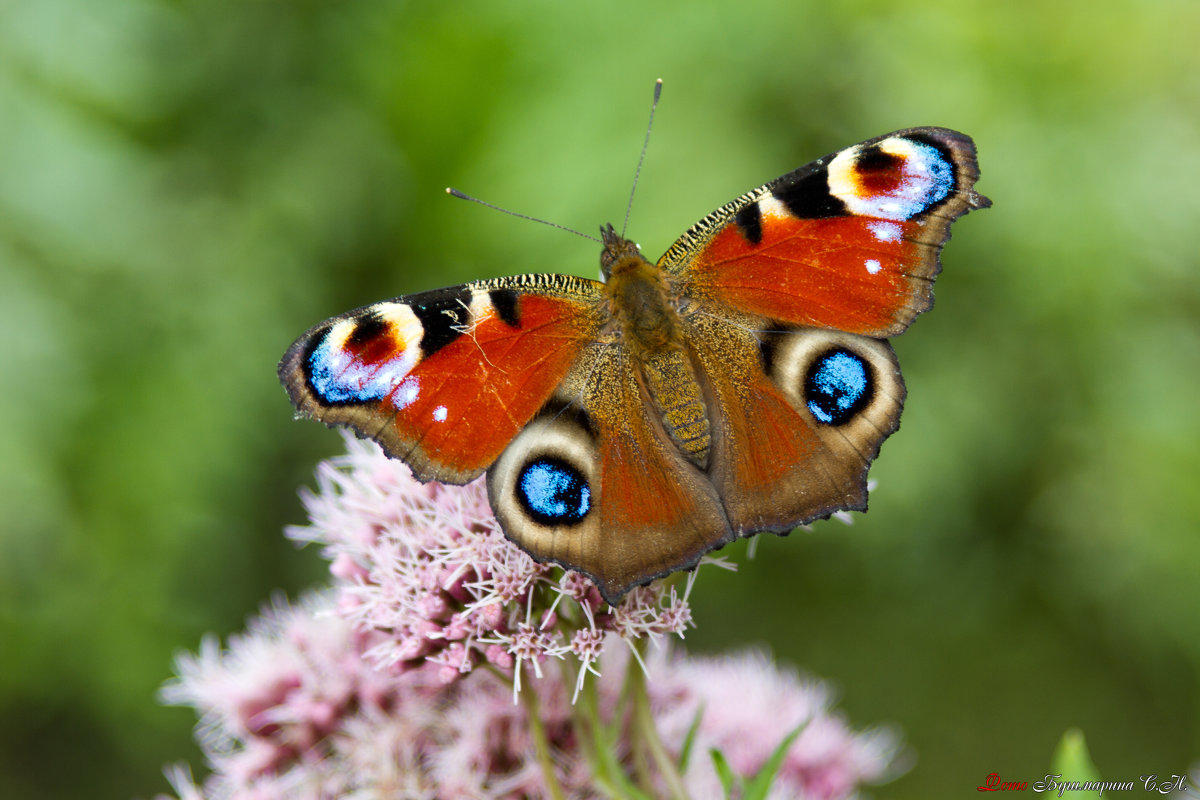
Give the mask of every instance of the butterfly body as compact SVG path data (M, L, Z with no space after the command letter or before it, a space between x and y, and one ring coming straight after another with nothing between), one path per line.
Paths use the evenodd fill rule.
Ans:
M732 201L694 225L654 264L610 226L602 229L601 282L563 275L529 275L485 281L399 298L343 314L313 328L293 344L280 364L279 375L300 412L330 424L347 425L410 465L419 479L462 484L486 472L490 502L506 535L536 558L584 571L613 604L632 586L695 564L703 554L736 538L762 531L782 532L839 510L866 508L866 469L898 422L906 390L887 337L901 332L932 303L932 283L952 219L989 203L972 189L978 174L971 140L946 129L922 128L889 134L820 159Z
M644 395L657 411L665 432L676 446L699 468L706 468L710 438L710 425L699 382L687 351L683 327L674 293L659 268L644 258L634 243L617 235L610 224L602 232L605 247L601 259L610 314L617 325L617 340L629 350L631 361L638 365Z

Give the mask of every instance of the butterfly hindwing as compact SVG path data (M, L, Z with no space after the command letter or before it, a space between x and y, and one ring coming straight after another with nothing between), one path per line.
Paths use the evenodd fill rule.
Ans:
M555 391L584 346L593 339L601 320L598 310L601 283L559 275L531 275L475 283L398 298L353 311L316 326L294 343L279 365L279 375L299 412L329 424L345 425L378 442L390 456L406 461L419 479L463 484L485 470Z
M897 428L905 391L894 353L886 342L863 336L815 328L782 329L764 320L704 314L690 319L690 340L711 392L714 438L711 478L721 495L728 520L739 536L762 531L784 532L842 509L866 510L866 473L883 440Z
M551 403L513 442L488 473L489 497L506 535L539 560L551 561L585 572L613 604L631 587L677 570L695 566L703 554L734 538L716 492L706 475L672 445L655 421L643 397L638 378L639 366L627 348L617 340L585 351Z
M710 214L681 237L658 262L682 293L699 303L726 305L744 312L789 324L829 328L881 338L901 333L917 315L932 306L932 281L940 269L938 255L954 219L972 208L984 208L991 203L972 189L978 173L973 142L963 134L939 128L916 128L881 136L827 156L754 190Z

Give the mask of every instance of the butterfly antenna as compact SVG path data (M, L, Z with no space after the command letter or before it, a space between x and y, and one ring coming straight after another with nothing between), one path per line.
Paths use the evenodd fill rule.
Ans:
M639 158L629 199L624 223L622 229L622 238L627 228L634 198L644 159L648 146L656 108L660 98L662 89L662 78L656 80L655 84L651 110L644 141Z
M447 187L446 192L457 198L470 201L501 212L516 217L560 229L597 243L602 243L600 239L586 234L566 226L531 216L512 211L471 196L451 187Z

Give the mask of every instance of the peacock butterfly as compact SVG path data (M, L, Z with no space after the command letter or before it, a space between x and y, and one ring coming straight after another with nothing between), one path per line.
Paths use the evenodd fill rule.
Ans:
M518 275L404 296L344 313L312 327L286 351L277 372L299 413L332 425L346 425L410 466L419 480L463 484L486 472L489 500L505 534L532 556L586 573L613 605L633 586L697 564L702 555L735 539L765 531L782 532L840 510L866 508L866 473L883 440L897 428L906 389L888 337L899 334L933 302L932 286L953 219L991 203L972 189L979 174L973 140L952 130L925 127L897 131L830 154L747 193L702 218L653 263L610 225L602 228L601 281L556 274Z

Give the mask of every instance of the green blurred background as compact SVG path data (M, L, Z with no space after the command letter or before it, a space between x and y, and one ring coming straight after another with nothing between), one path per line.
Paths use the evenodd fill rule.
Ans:
M289 342L313 322L361 303L471 279L538 270L596 274L595 245L445 197L446 185L587 231L622 216L655 77L666 86L629 231L656 254L696 219L748 188L835 149L902 126L945 124L975 137L991 209L960 221L945 256L936 309L897 342L910 393L902 428L877 461L871 514L782 539L766 536L737 576L706 570L697 586L691 649L714 652L756 643L836 684L853 723L895 722L917 758L910 773L875 792L878 798L966 798L992 771L1017 781L1041 777L1065 728L1081 726L1106 779L1181 772L1200 756L1200 273L1200 5L1193 0L947 2L481 2L427 3L306 0L0 0L0 585L0 797L121 798L167 790L160 765L185 759L204 771L191 737L192 713L155 704L174 655L211 630L227 636L276 589L294 596L325 578L317 551L296 551L280 530L304 519L296 494L320 458L341 451L341 438L316 424L294 422L274 369Z

